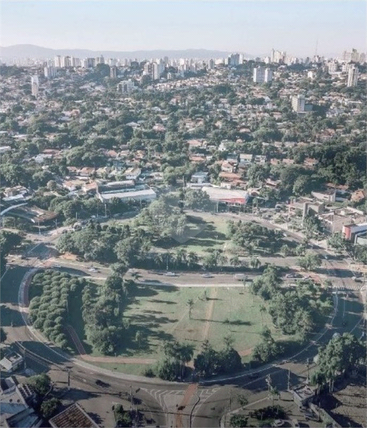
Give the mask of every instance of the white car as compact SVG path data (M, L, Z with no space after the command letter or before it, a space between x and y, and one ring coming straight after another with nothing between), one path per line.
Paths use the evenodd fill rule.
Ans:
M213 278L213 275L209 273L206 273L201 275L203 276L201 277L206 278Z
M178 274L173 272L167 272L163 275L167 276L174 277L178 276Z
M96 268L92 267L91 267L87 270L91 272L95 272L98 270Z

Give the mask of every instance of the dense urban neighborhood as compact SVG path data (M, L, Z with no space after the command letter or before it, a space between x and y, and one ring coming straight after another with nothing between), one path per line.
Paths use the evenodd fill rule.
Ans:
M367 247L366 104L367 56L353 48L332 59L317 55L302 59L274 49L267 56L250 58L234 52L223 58L182 58L134 59L56 55L52 58L21 58L0 53L0 144L1 346L0 425L6 427L209 427L282 426L335 427L366 427L366 297Z

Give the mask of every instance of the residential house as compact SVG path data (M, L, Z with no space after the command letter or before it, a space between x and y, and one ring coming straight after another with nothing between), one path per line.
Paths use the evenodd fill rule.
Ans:
M322 191L317 191L319 192L313 191L311 192L312 196L318 200L327 202L332 203L334 203L336 200L336 191L333 189L328 189L330 190Z
M251 154L240 154L239 157L240 158L239 163L239 167L245 167L251 164L253 160L253 155Z
M199 184L203 183L207 183L208 181L208 172L200 171L191 176L191 182L194 183L199 183Z
M225 161L221 164L221 168L222 172L230 173L234 173L236 170L236 166L232 165L230 162L226 161Z
M126 179L127 180L132 180L136 181L139 177L140 176L142 171L140 168L132 167L130 168L128 168L123 175Z
M255 163L258 164L265 164L267 161L267 156L265 155L255 155L254 160Z
M351 196L351 201L352 201L357 203L362 201L366 199L366 191L363 189L359 189L355 191L354 191Z

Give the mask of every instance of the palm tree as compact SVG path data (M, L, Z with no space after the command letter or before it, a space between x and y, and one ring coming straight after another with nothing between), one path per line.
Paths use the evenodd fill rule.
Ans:
M276 396L279 400L280 394L276 386L271 386L270 384L269 389L269 394L268 398L271 398L272 402L272 408L274 405L274 400Z
M194 303L193 299L189 299L187 302L187 304L189 308L189 319L191 319L192 310L194 305Z
M252 257L249 262L249 266L254 269L258 269L260 267L261 263L259 259L255 257Z
M228 335L223 338L223 339L226 349L232 348L232 346L234 342L234 340L232 336L230 335Z
M199 260L199 256L194 252L193 253L192 251L187 254L187 265L190 269L191 268L198 264Z
M176 262L178 266L182 265L186 265L187 263L187 251L184 249L182 248L177 250L175 256Z
M183 378L184 376L186 364L191 361L193 356L194 350L192 345L188 344L180 345L179 356L181 368L181 377Z
M234 255L236 256L231 257L229 261L232 266L237 267L241 265L241 262L238 256L239 255Z
M164 264L166 260L166 257L164 253L155 253L153 258L154 262L157 266L162 267Z

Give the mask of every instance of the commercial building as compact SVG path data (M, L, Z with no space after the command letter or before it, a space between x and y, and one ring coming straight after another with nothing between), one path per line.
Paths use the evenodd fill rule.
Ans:
M217 209L219 212L220 206L224 206L227 209L232 210L234 208L240 211L244 210L250 198L250 196L248 192L241 190L228 189L223 187L205 186L201 189L208 194L211 201L217 204Z
M113 182L99 185L97 191L97 196L101 201L103 203L111 203L113 199L118 199L124 201L139 201L150 202L156 199L156 195L155 191L145 184L135 185L133 180L125 180L127 181Z

